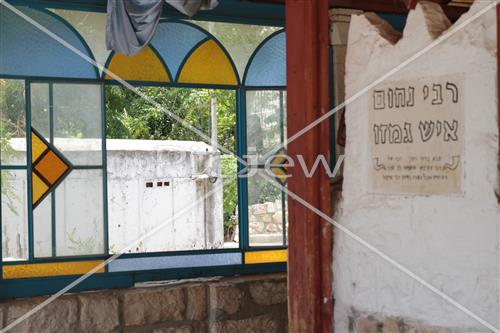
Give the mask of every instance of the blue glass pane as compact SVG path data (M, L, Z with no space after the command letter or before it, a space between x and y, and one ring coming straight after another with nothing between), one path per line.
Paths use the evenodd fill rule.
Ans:
M94 66L24 19L5 7L0 6L0 75L36 76L74 78L97 78L97 73ZM17 7L25 14L67 42L87 56L93 58L79 35L54 15L46 12L24 7Z
M173 78L175 78L182 62L191 49L200 41L207 37L207 34L187 24L172 22L161 22L158 26L156 33L151 43L162 57L170 71Z
M286 86L286 36L284 32L280 32L269 39L259 48L257 50L250 64L248 65L246 77L244 84L247 86Z
M221 266L228 265L237 265L242 264L242 253L215 253L213 254L179 255L174 256L150 257L118 259L109 263L108 268L109 272L135 271L144 270L197 267Z

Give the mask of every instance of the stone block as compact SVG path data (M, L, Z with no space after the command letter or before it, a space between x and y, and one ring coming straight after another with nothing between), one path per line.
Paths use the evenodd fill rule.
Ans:
M252 299L254 302L260 305L272 305L281 303L285 303L287 300L287 284L286 280L276 280L274 281L270 280L268 281L257 281L250 284L249 288Z
M264 225L263 223L255 222L250 222L249 225L250 233L255 234L255 233L259 234L264 232Z
M199 333L195 331L189 326L185 326L173 327L170 325L164 327L160 326L160 327L157 326L153 328L146 328L142 327L134 328L129 328L124 331L124 332L129 333L143 333L147 332L152 333Z
M186 315L186 320L193 320L198 321L206 319L206 307L207 303L206 298L206 290L204 285L197 285L195 286L187 286L186 289L187 300Z
M174 327L162 328L158 328L153 330L152 333L193 333L193 331L191 327L187 326L184 326L180 327Z
M278 331L278 323L272 316L268 315L260 316L246 319L238 320L230 320L218 322L212 325L210 332L213 333L232 333L236 332L241 333L273 333Z
M184 293L182 288L143 288L127 291L123 296L123 315L125 326L150 324L170 320L182 320L185 307Z
M404 329L401 322L398 320L394 318L389 317L384 319L382 331L384 333L404 333L403 331Z
M365 318L360 318L356 321L356 325L355 330L358 333L381 333L382 331L382 324L380 323L376 320L372 318L368 317L363 317Z
M9 332L17 333L70 332L77 330L78 316L78 305L75 297L63 297L55 300L28 318L12 328ZM6 324L11 323L31 310L44 301L44 298L33 298L25 300L10 302L7 307L7 317Z
M244 291L234 285L217 284L210 286L210 292L211 310L222 310L226 313L231 315L237 313L243 304L244 296Z
M267 209L267 213L274 213L275 211L275 206L273 202L268 202L265 204Z
M251 207L251 210L252 214L256 215L260 215L268 213L267 212L267 206L264 204L256 204Z
M276 233L280 231L280 225L272 223L271 223L266 226L266 232L269 233Z
M103 294L92 293L90 294L83 294L78 297L80 304L80 327L85 332L105 333L113 331L119 324L119 299L113 294L109 293Z
M265 214L260 217L261 221L267 224L268 223L272 223L272 216L269 214Z
M283 212L279 211L274 214L273 213L272 219L273 223L278 224L282 224L282 213Z

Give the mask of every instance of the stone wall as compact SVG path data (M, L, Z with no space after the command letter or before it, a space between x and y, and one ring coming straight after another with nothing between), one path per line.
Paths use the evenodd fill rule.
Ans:
M277 243L281 244L283 240L283 221L282 204L280 200L276 200L275 202L267 202L260 204L249 205L249 226L250 244L270 244Z
M287 283L285 274L191 280L176 282L142 284L133 288L71 294L60 297L39 312L9 331L27 333L59 332L92 333L117 332L192 333L208 332L213 333L245 332L260 333L287 332ZM46 298L38 297L0 302L0 322L4 327L30 310Z

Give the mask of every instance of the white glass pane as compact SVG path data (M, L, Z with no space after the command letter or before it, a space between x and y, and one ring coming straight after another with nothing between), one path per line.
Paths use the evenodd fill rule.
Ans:
M102 165L102 125L102 115L101 86L89 84L53 84L54 122L54 144L70 161L73 165Z
M104 250L103 207L103 193L102 170L73 170L63 182L56 188L56 255L60 256L102 254Z
M32 83L31 86L31 126L42 135L49 141L50 139L50 110L49 83Z
M280 146L286 141L286 93L278 91L248 91L246 97L247 101L247 147L248 155L256 155L254 159L262 163L266 161L271 153L280 150Z
M26 135L25 102L24 97L25 91L23 81L15 80L10 80L0 79L0 164L5 165L26 165Z
M1 214L2 236L2 252L3 260L7 261L16 260L25 260L28 256L28 229L27 196L27 182L26 171L22 170L0 170L1 182Z
M284 244L283 233L283 214L286 213L286 208L283 204L281 191L270 182L275 180L267 180L257 174L248 178L248 205L249 233L249 241L251 246L279 246ZM263 173L266 171L260 171L257 173Z
M34 245L34 256L38 258L43 257L52 257L52 212L51 207L52 199L50 194L42 200L42 201L33 211L33 223Z

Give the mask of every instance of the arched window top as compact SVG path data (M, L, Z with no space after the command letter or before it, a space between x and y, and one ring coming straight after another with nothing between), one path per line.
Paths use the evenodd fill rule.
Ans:
M97 69L93 64L71 50L20 16L1 6L0 11L0 22L2 22L2 31L0 35L0 75L7 76L50 77L61 78L95 79L99 77ZM86 43L77 31L63 19L48 11L22 7L17 7L22 13L62 39L78 50L82 54L94 61L94 57Z
M203 40L209 37L207 33L198 28L184 23L166 21L168 22L160 22L155 35L151 42L160 55L164 60L172 74L173 78L177 77L179 69L187 55Z
M118 79L129 81L142 81L168 83L172 81L167 67L158 53L153 47L148 46L138 53L132 56L127 56L123 54L112 52L105 67L109 70L104 73L104 78L107 80L113 80Z
M115 53L111 54L106 67L112 72L125 80L134 81L167 82L175 82L183 84L194 84L236 86L240 83L234 63L229 54L216 38L198 26L183 22L161 21L150 46L136 55L129 57ZM112 79L109 75L105 75L105 79ZM160 69L159 63L163 64L164 69ZM150 53L149 57L145 57L145 52ZM153 58L155 64L149 63ZM168 80L163 72L167 73ZM160 76L157 71L162 72ZM144 50L153 50L153 52ZM123 78L120 73L124 74Z
M256 87L286 87L286 35L284 30L280 30L270 36L260 44L254 52L247 66L243 82L245 86Z

